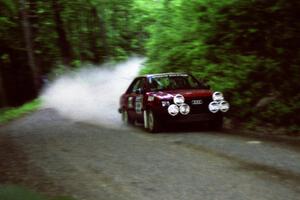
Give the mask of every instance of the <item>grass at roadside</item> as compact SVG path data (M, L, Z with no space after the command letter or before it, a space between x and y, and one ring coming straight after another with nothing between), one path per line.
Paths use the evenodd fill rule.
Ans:
M40 99L36 99L19 107L13 108L8 108L0 110L0 125L9 121L17 118L24 115L25 114L32 112L36 110L40 107L41 103Z
M36 192L34 192L22 187L12 185L2 186L0 184L0 199L3 200L73 200L73 198L67 197L61 197L49 198Z

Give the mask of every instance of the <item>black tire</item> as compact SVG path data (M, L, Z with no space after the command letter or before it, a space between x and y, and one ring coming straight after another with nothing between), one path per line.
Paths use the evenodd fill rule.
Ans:
M127 110L123 110L122 113L122 120L124 124L128 125L132 125L133 124L133 120L128 113Z
M143 124L145 129L147 130L148 128L148 112L149 111L145 110L143 112Z
M159 132L160 128L160 123L157 118L157 117L153 111L152 110L148 110L147 113L147 118L146 122L143 122L148 124L144 127L147 127L147 130L151 133L155 133Z

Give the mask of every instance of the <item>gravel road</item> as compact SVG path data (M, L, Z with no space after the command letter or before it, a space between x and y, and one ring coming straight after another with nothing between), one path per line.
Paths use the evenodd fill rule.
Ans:
M52 195L61 194L70 195L79 200L197 200L201 199L208 200L280 200L284 199L293 200L300 200L300 158L299 149L278 143L244 136L218 132L201 131L182 131L153 134L145 133L141 127L130 127L110 128L84 123L74 122L63 118L51 109L43 109L21 119L15 121L0 128L0 183L16 183L40 190Z

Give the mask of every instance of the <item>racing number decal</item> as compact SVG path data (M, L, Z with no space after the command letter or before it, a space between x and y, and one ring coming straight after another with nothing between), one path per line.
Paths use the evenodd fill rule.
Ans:
M137 96L136 95L135 107L136 113L142 113L142 108L143 100L143 96L141 95Z
M128 100L128 108L133 108L133 97L129 97Z

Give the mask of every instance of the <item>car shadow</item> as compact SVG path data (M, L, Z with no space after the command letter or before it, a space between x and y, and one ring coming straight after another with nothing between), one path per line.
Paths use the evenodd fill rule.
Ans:
M153 135L176 134L210 134L224 136L235 137L239 137L251 140L257 140L267 142L271 142L275 144L285 146L289 148L300 152L300 137L289 137L285 135L264 134L252 132L253 133L246 132L242 130L236 129L230 128L232 129L225 128L221 130L217 130L211 127L204 123L197 123L195 124L163 124L160 131ZM137 128L146 134L150 134L144 129L142 125L137 126Z
M178 133L191 132L195 133L208 132L214 132L217 130L214 130L210 127L208 125L202 124L167 124L162 127L161 131L165 133Z

